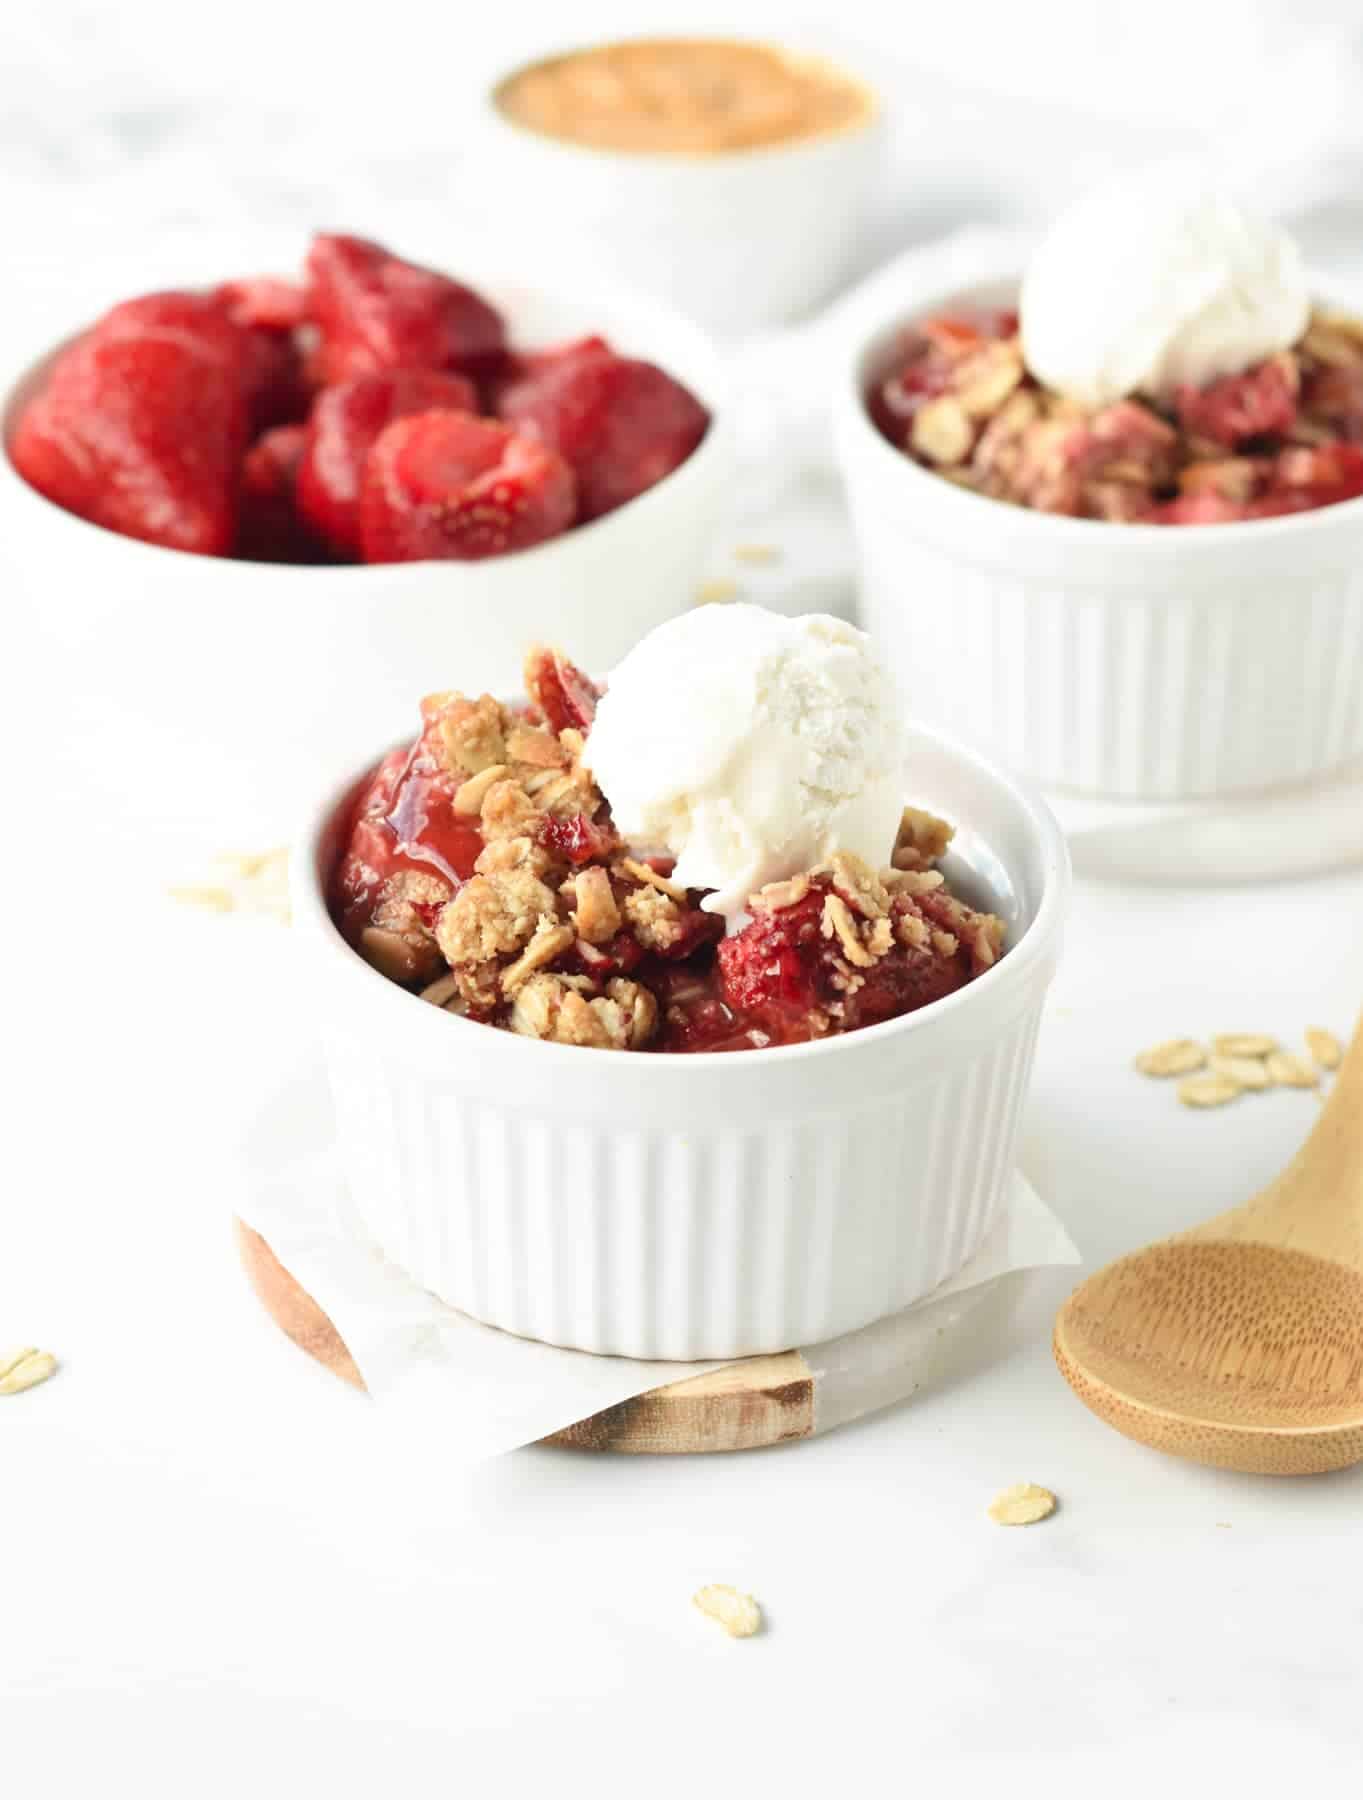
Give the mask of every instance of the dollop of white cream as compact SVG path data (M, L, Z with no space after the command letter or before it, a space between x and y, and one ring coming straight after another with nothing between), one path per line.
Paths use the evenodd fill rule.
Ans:
M640 642L611 674L587 741L585 757L624 837L638 849L665 851L676 859L675 879L688 887L714 889L702 905L733 923L757 888L810 869L838 850L851 851L878 868L889 861L902 811L904 748L894 684L864 633L828 615L787 618L748 604L707 605L660 626Z
M1161 165L1087 194L1058 219L1036 251L1023 279L1020 304L1022 348L1027 364L1041 383L1092 409L1137 393L1164 397L1180 385L1203 386L1221 376L1237 373L1296 342L1309 322L1310 296L1300 255L1290 236L1253 216L1186 166Z

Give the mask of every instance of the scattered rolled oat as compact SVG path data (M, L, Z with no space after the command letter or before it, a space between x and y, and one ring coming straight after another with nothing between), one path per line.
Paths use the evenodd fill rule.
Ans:
M1264 1058L1278 1048L1277 1039L1264 1034L1232 1033L1216 1035L1213 1039L1213 1050L1220 1055L1239 1058Z
M1036 1484L1023 1482L1016 1484L1001 1491L990 1504L987 1515L999 1525L1014 1526L1030 1525L1049 1517L1056 1510L1057 1498L1053 1492Z
M722 603L733 600L741 591L738 582L722 577L703 581L695 592L694 599L696 604Z
M1305 1032L1305 1041L1314 1060L1319 1067L1328 1070L1335 1070L1342 1060L1343 1050L1339 1039L1326 1028L1310 1027Z
M168 888L170 897L182 904L220 912L230 912L235 910L235 901L231 892L226 887L205 885L179 885Z
M282 847L262 852L227 852L213 858L212 868L218 879L210 883L172 886L168 891L171 898L183 904L222 913L243 912L267 916L286 924L290 922L288 894L288 850Z
M1218 1053L1207 1059L1212 1074L1220 1076L1236 1084L1241 1089L1261 1091L1271 1087L1272 1081L1266 1061L1252 1055L1238 1055Z
M1236 1099L1243 1090L1238 1083L1221 1074L1212 1073L1203 1075L1194 1075L1182 1081L1177 1090L1177 1097L1182 1104L1199 1109L1217 1107Z
M783 553L779 547L760 543L746 543L734 546L732 553L736 560L750 564L766 564L780 561Z
M710 1584L697 1591L692 1602L702 1613L718 1622L732 1638L749 1638L761 1629L762 1615L759 1605L751 1595L743 1594L728 1584Z
M1206 1053L1198 1043L1186 1038L1165 1041L1138 1055L1135 1059L1135 1067L1142 1073L1152 1077L1162 1078L1191 1073L1204 1067L1206 1062Z
M1265 1066L1271 1081L1274 1085L1301 1088L1313 1088L1319 1085L1319 1075L1315 1067L1303 1058L1288 1052L1278 1050L1271 1053L1266 1059Z
M38 1385L49 1379L57 1368L57 1359L52 1353L29 1347L0 1355L0 1396L11 1396Z

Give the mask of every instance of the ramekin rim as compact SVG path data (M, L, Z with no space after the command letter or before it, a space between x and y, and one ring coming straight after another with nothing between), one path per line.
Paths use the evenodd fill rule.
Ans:
M1072 884L1071 858L1063 831L1038 790L982 754L929 726L913 723L908 735L927 741L1002 789L1039 849L1043 880L1034 916L1021 939L988 971L954 992L909 1013L854 1031L814 1041L729 1052L714 1051L630 1056L631 1068L682 1065L696 1070L732 1067L736 1057L743 1068L782 1067L862 1050L957 1016L967 1007L983 1007L1024 982L1032 966L1053 950L1063 932ZM544 1057L567 1058L579 1071L589 1048L529 1039L423 1005L418 996L374 970L343 937L333 922L316 866L321 842L339 809L389 750L411 743L405 736L367 760L332 788L295 836L289 864L293 916L323 955L333 955L357 977L366 980L372 1005L406 1005L410 1020L428 1014L428 1022L413 1031L478 1031L494 1039L487 1054L532 1057L525 1069L546 1068ZM380 988L389 991L391 1002L379 998Z
M1124 541L1137 552L1163 558L1179 555L1206 558L1237 548L1310 532L1322 536L1326 524L1341 536L1351 526L1363 525L1363 496L1288 515L1245 521L1221 522L1199 529L1072 517L1009 504L958 486L926 469L888 443L872 421L861 382L862 364L875 341L895 326L929 315L935 307L980 288L1021 282L1018 270L1011 267L982 270L921 297L910 304L878 312L873 327L860 320L857 333L841 360L836 405L845 428L855 433L858 448L871 450L881 480L908 479L920 493L941 498L945 516L985 529L984 520L993 519L1040 543L1092 547ZM1330 286L1312 279L1312 293L1328 302Z

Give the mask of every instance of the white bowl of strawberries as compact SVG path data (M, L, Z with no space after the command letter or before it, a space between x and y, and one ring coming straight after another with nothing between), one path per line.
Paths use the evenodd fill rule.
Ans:
M318 236L300 282L270 277L135 298L26 363L4 399L0 508L20 592L76 722L65 746L81 758L116 732L120 762L139 758L159 771L153 792L118 781L123 802L144 798L159 819L248 827L279 818L362 729L387 727L443 658L491 688L513 680L525 642L542 636L581 643L594 666L610 666L638 636L691 602L729 470L718 361L697 329L657 305L615 295L548 293L502 270L472 269L468 286L355 237Z

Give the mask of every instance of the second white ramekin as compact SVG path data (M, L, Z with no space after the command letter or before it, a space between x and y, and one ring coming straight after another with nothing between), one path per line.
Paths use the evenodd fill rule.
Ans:
M924 730L910 737L915 799L960 822L952 878L1008 919L1010 948L997 967L965 989L912 1015L823 1043L752 1052L682 1056L602 1052L527 1040L434 1010L375 972L339 937L323 895L357 778L328 796L292 859L294 925L332 1080L341 1168L366 1229L389 1258L459 1310L513 1333L587 1351L679 1360L745 1356L828 1339L907 1306L964 1265L994 1223L1010 1173L1043 1000L1058 957L1070 875L1064 841L1045 805L977 757Z
M1308 781L1363 755L1363 499L1280 519L1197 527L1123 525L1043 515L983 498L919 467L882 438L866 413L865 391L907 321L964 303L1007 304L1017 294L1015 277L915 299L848 347L839 371L834 427L860 554L863 619L900 674L913 713L981 745L1011 766L1049 786L1105 797L1162 801L1205 798Z

